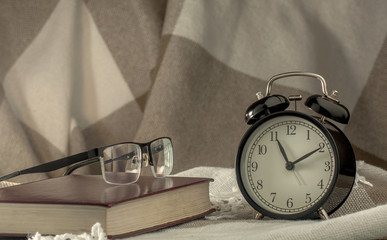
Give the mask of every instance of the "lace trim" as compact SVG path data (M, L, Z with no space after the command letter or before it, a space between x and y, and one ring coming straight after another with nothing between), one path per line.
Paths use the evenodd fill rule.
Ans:
M39 233L37 233L33 236L29 236L28 240L107 240L106 234L105 233L100 223L95 223L91 229L91 233L89 234L85 233L78 235L70 234L68 233L60 235L52 236L43 236Z

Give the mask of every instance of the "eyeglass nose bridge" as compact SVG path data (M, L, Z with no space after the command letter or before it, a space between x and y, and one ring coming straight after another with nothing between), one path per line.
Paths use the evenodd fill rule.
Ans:
M143 153L142 156L143 154L142 159L142 163L143 167L147 167L149 165L153 165L150 160L150 157L148 153Z
M142 147L142 161L143 167L146 167L150 165L151 166L153 166L152 155L151 157L150 149L150 145L147 145Z

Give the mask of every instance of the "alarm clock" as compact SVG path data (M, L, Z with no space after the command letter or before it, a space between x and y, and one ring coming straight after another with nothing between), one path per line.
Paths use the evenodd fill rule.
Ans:
M235 163L237 182L242 194L248 203L263 216L281 219L295 219L326 218L340 207L345 201L350 193L354 183L356 172L356 165L355 154L349 141L342 131L332 121L342 124L348 124L350 116L348 109L336 99L337 91L334 91L332 95L328 95L325 79L321 75L307 72L288 72L273 76L268 82L265 95L258 93L258 100L247 109L245 117L247 124L252 125L247 131L240 142ZM299 76L320 80L323 95L310 95L304 103L315 115L310 115L294 110L288 110L291 100L295 102L302 100L302 96L296 95L287 97L276 94L271 94L272 85L277 79Z

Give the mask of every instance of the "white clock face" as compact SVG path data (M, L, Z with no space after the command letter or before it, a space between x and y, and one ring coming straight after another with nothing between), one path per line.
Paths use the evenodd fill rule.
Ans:
M264 122L250 134L245 143L240 156L240 175L245 190L253 202L266 211L278 215L289 215L309 212L316 209L317 203L321 204L321 199L324 199L330 191L335 178L335 156L330 142L317 125L305 118L294 115L281 115Z

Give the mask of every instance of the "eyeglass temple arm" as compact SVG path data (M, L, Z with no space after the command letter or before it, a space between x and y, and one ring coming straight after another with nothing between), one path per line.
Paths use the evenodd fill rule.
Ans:
M94 163L99 161L99 157L98 159L97 156L94 158L93 158L80 162L79 162L75 164L69 168L67 170L64 174L64 176L70 175L72 172L81 167Z
M0 182L20 175L35 173L41 173L53 171L73 164L98 156L98 148L92 150L67 157L56 160L36 166L22 170L14 172L10 174L0 177Z
M80 162L77 163L70 167L64 174L64 176L69 175L74 171L79 168L85 166L99 161L99 158L96 158L99 156L95 156L97 157L93 158ZM121 160L120 157L118 158L111 159L104 161L104 164L107 164L116 161ZM131 158L135 156L135 153L133 152L126 155L130 157L128 158Z

